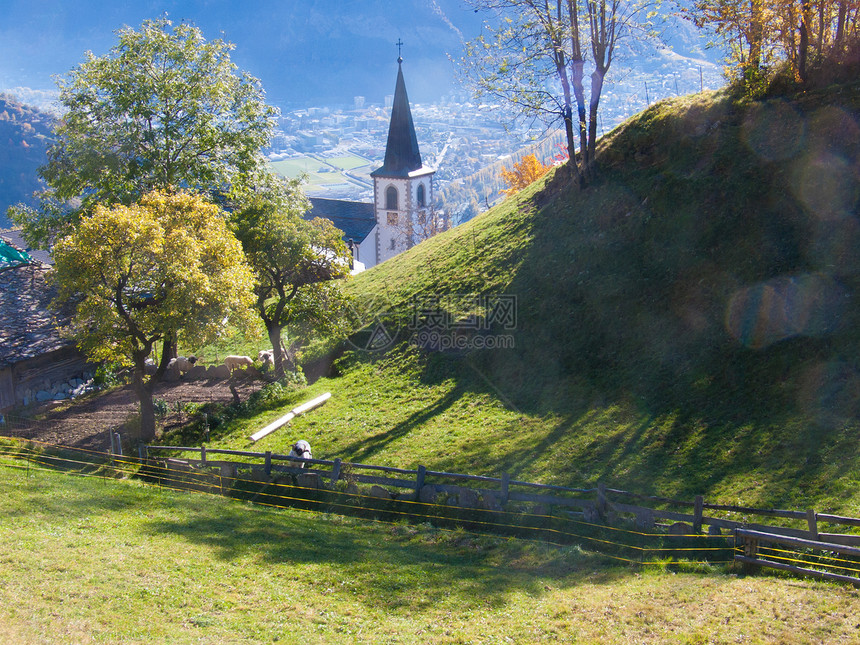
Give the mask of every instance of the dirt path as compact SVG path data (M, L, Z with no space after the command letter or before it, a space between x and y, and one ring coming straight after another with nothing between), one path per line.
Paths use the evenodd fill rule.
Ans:
M64 445L103 452L110 451L110 431L118 429L133 415L137 414L139 407L138 399L129 385L110 392L91 397L62 407L48 408L45 417L35 421L26 420L19 417L7 417L6 425L0 425L0 435L23 437L46 443ZM176 402L208 403L213 402L228 403L233 400L228 381L202 381L187 383L161 383L156 387L154 398L166 400L171 410L162 425L167 427L180 423L180 414L174 411ZM245 400L263 385L261 381L252 380L234 383L241 399Z

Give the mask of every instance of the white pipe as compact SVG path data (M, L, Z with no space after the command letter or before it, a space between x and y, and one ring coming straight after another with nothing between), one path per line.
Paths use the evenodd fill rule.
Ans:
M294 418L304 413L321 405L331 397L331 393L327 392L293 409L287 414L266 426L262 429L250 436L251 441L255 442L276 430L287 423Z

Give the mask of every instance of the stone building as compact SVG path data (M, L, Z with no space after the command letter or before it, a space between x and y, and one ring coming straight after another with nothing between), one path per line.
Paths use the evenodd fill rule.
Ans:
M20 239L12 231L0 232L0 412L31 403L68 398L70 394L91 378L90 369L83 356L71 341L60 336L57 327L58 321L50 308L53 292L45 278L50 268L48 264L39 261L11 241Z

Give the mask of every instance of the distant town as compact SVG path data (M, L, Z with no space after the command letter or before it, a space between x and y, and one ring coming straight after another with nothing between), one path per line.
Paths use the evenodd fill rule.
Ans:
M565 138L560 130L548 129L541 121L512 120L501 106L477 102L466 89L454 91L434 103L411 103L413 118L424 163L437 169L434 179L433 203L454 225L467 220L501 200L502 183L499 174L502 165L509 167L526 154L533 153L544 163L553 163ZM282 107L278 131L266 153L277 172L289 178L305 177L304 189L309 196L372 202L373 194L369 173L383 163L392 96L380 97L353 96L350 105L291 108ZM629 61L630 65L612 71L601 96L598 135L603 135L632 115L663 98L718 88L725 83L719 66L704 60L682 56L663 48L652 59ZM6 78L7 92L47 112L57 114L56 91L9 87Z
M434 181L434 200L437 207L445 210L453 223L459 224L501 200L499 170L503 165L509 167L523 155L534 152L543 163L553 163L565 138L560 130L547 128L542 122L509 119L499 105L476 103L467 92L450 94L435 104L412 103L413 118L424 163L437 169ZM304 189L309 196L368 201L373 199L373 183L368 175L383 162L393 94L376 103L362 96L354 97L352 106L343 107L312 107L282 111L278 131L267 154L277 172L289 178L305 177ZM717 69L709 64L704 70L691 59L663 59L665 70L651 68L649 73L629 72L623 83L607 84L600 105L600 135L604 134L629 117L659 99L721 86L722 80Z

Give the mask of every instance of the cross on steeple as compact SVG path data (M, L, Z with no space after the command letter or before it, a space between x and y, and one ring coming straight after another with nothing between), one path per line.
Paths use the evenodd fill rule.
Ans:
M403 58L402 60L401 49L403 45L404 44L399 37L397 43L395 43L398 48L398 58L397 62L402 64Z

